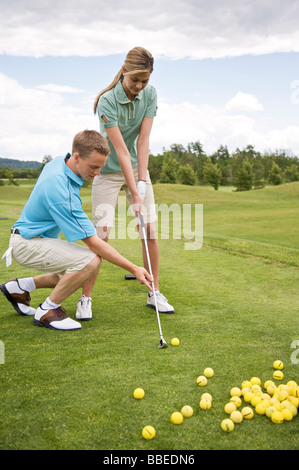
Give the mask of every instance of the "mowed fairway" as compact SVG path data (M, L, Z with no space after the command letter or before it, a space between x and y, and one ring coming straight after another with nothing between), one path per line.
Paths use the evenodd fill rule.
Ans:
M298 313L299 223L299 182L239 194L226 188L218 191L205 187L190 187L179 185L154 185L156 204L203 204L203 247L198 250L184 250L184 239L160 239L160 288L175 308L175 315L160 315L163 334L170 347L158 350L159 332L155 311L145 307L147 291L135 281L124 281L124 270L104 262L93 295L93 321L82 323L82 330L73 332L58 332L33 326L31 317L19 317L1 294L0 338L5 348L5 362L1 365L0 448L5 449L168 450L299 449L298 415L292 421L275 424L265 416L254 415L253 419L235 425L233 432L227 433L221 430L221 421L228 417L223 408L230 398L230 389L255 376L260 377L262 384L272 378L274 361L279 358L284 364L284 383L292 379L299 384L299 317ZM18 187L0 186L0 216L9 220L0 220L0 239L1 255L7 249L11 226L19 215L33 187L22 185ZM142 264L140 240L114 240L110 243L133 262ZM33 273L14 264L8 269L1 260L1 283L11 278L29 276ZM194 415L176 426L170 422L171 413L179 410L185 405L193 406ZM196 380L206 367L213 368L214 374L205 387L198 387ZM63 303L67 311L74 319L79 292ZM199 409L200 397L206 391L213 397L211 410ZM32 305L37 306L50 293L46 289L32 292ZM83 208L91 215L91 189L82 189ZM148 424L156 429L156 437L148 441L142 438L141 431ZM145 397L141 400L134 399L133 390L138 387L145 389ZM180 346L170 346L172 337L180 338Z

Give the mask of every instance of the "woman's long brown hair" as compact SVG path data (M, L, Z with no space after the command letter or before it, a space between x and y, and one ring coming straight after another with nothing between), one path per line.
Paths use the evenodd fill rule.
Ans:
M154 59L150 52L145 49L141 47L136 47L129 51L124 62L124 66L126 73L131 74L135 74L147 72L152 74ZM97 96L94 103L94 114L96 114L98 102L102 94L111 89L114 88L123 75L123 68L121 68L115 77L111 84L101 91Z

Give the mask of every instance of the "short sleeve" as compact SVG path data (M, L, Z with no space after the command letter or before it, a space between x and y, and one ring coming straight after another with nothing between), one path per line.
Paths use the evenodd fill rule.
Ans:
M101 125L105 127L113 127L118 125L118 115L117 106L115 102L115 100L111 99L111 95L107 95L103 94L99 101L98 108L98 115ZM101 117L104 116L105 120Z
M146 110L144 116L147 117L155 117L157 113L157 93L154 87L150 86L152 87L149 87L149 92Z
M88 217L81 208L79 204L73 204L71 211L68 201L60 204L56 204L49 207L49 213L66 238L70 242L77 241L95 235L96 231L92 223Z

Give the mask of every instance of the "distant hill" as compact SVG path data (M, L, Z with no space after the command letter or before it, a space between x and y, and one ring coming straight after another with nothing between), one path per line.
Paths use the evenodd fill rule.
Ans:
M42 163L34 161L23 161L12 159L4 158L0 158L0 167L7 167L13 169L38 169L41 167Z

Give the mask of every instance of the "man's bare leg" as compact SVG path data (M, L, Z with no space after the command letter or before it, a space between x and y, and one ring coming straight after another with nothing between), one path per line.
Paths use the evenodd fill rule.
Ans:
M57 274L49 273L50 274L46 274L33 277L34 282L37 289L42 288L54 288L57 284L58 283L60 278Z
M92 279L96 279L101 265L101 258L97 255L87 266L80 271L73 273L67 273L63 274L50 295L49 298L52 302L56 304L60 304L77 290L81 287L85 286L86 283Z

